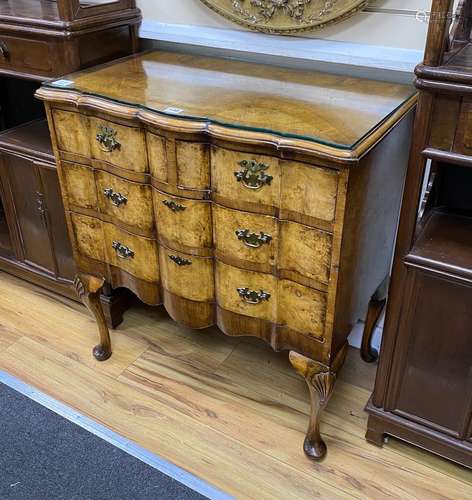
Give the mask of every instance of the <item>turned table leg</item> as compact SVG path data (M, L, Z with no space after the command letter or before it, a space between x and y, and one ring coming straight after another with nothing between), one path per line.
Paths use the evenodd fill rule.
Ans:
M336 375L344 361L347 349L344 347L337 357L335 362L331 368L323 364L306 357L294 351L290 351L290 362L298 373L305 378L310 393L311 405L310 417L308 429L303 446L305 454L311 459L316 460L321 460L327 454L327 447L321 436L320 429L320 417L328 402L333 391L336 379Z
M75 279L74 284L79 297L94 316L98 326L100 343L94 347L93 352L94 357L99 361L105 361L112 355L110 335L100 299L100 293L105 282L104 279L89 275L83 274L78 274Z

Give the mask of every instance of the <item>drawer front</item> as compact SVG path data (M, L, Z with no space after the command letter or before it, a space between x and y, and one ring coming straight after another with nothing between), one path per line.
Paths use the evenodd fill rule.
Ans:
M103 223L105 245L108 263L123 270L140 279L151 282L159 282L158 252L156 243L154 240L134 235L120 229L109 223Z
M88 118L80 113L53 109L52 113L57 140L59 150L83 156L89 158L90 156L90 146L88 132Z
M101 212L113 218L119 225L119 222L130 226L130 231L144 233L153 233L154 229L154 219L152 201L152 194L150 186L132 182L113 175L106 172L97 170L95 174L100 208Z
M280 173L279 160L273 157L257 155L214 147L211 156L212 182L215 200L222 204L236 208L243 208L257 212L273 214L278 207L280 199Z
M202 302L212 302L214 299L214 278L213 259L207 258L197 257L174 251L160 244L159 249L159 257L162 276L162 283L165 289L173 294L186 299Z
M324 293L288 280L277 280L273 275L242 270L217 261L216 288L217 304L223 309L239 314L268 321L279 326L285 326L302 334L319 339L323 338L325 326L325 319L327 303L327 297Z
M4 69L21 71L27 73L29 72L34 74L38 72L49 74L52 70L52 64L50 50L50 46L47 42L43 41L17 37L6 36L0 34L0 68Z
M147 132L146 137L149 161L149 170L152 177L163 183L169 183L169 160L168 143L165 138L149 132Z
M338 171L311 166L296 162L288 161L281 161L282 179L280 214L281 218L293 220L310 225L317 225L319 221L334 222L335 216L339 176Z
M269 272L271 266L275 266L276 262L278 243L278 227L277 220L270 216L249 213L226 208L214 204L213 209L213 217L215 241L215 247L218 257L224 259L232 259L267 266L262 270Z
M177 184L179 188L194 190L210 190L210 157L209 146L206 144L178 141L176 142Z
M90 117L89 136L92 157L96 159L108 162L120 168L140 173L147 172L147 152L144 131L138 128L130 127L92 117Z
M103 227L103 223L95 218L72 213L70 216L76 250L83 256L89 258L102 262L106 262L105 245Z
M157 221L159 240L168 246L186 251L205 249L209 251L212 247L212 236L211 207L209 202L198 201L172 196L153 190L154 205Z
M328 284L330 275L332 247L332 234L297 223L286 221L281 221L280 226L280 237L279 258L278 265L279 269L296 274L290 278L297 280L297 275L326 284Z
M229 266L217 261L216 286L216 294L218 305L222 308L243 315L261 319L275 323L277 322L277 280L273 275L243 270L235 267Z
M83 208L92 210L96 210L98 204L98 200L93 171L92 169L78 164L62 161L61 164L61 171L65 186L66 191L66 195L68 202L71 207Z
M280 280L278 286L278 295L279 299L278 310L278 323L287 326L291 329L304 334L319 339L323 338L325 329L325 322L327 303L327 295L324 293L288 280Z

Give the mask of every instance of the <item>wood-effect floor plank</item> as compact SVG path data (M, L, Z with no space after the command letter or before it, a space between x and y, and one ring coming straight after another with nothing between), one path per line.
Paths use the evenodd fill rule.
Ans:
M394 439L381 450L364 441L367 416L363 410L374 380L375 366L362 364L355 350L349 354L346 372L342 373L331 401L322 419L322 429L329 446L328 459L316 464L304 459L301 448L309 410L307 388L288 362L286 353L275 353L265 344L254 339L227 338L215 329L196 331L183 328L171 320L162 308L135 307L126 314L124 323L112 335L114 354L106 363L97 363L89 353L96 338L95 325L85 309L66 299L57 300L35 287L0 272L0 367L191 472L240 498L384 498L453 499L472 498L472 480L470 471Z
M0 355L0 368L16 376L68 404L142 446L149 448L164 458L186 469L222 489L241 498L267 499L282 498L320 498L324 499L353 498L319 478L315 478L246 445L181 414L169 405L157 404L155 400L108 376L97 377L95 371L70 358L64 356L32 339L22 338Z

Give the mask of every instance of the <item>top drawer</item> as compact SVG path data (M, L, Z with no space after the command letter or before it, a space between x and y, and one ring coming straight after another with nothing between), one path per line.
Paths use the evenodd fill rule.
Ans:
M146 145L144 131L139 128L130 127L93 117L88 117L79 113L55 109L53 115L59 150L69 153L106 162L120 168L139 173L147 172L148 166Z
M43 41L17 37L6 36L0 35L0 69L5 69L14 71L49 74L52 68L50 53L50 48L48 43Z
M215 201L227 207L275 216L314 226L334 223L335 217L339 178L338 171L264 155L258 155L213 147L211 161L213 196Z

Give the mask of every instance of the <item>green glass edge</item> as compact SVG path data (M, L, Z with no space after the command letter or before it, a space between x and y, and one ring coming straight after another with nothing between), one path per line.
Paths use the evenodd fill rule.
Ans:
M57 79L53 81L43 82L41 86L65 91L70 90L79 92L83 95L107 99L112 102L129 106L158 114L163 116L177 118L190 121L204 121L233 129L274 134L275 135L292 139L299 139L308 141L314 143L349 151L353 149L365 139L372 131L376 129L399 109L410 99L417 93L415 90L387 115L371 129L367 131L364 135L351 145L343 144L322 140L320 138L287 133L266 128L253 127L234 123L227 123L220 120L207 117L194 116L190 116L182 114L169 113L136 103L109 97L91 92L84 91L72 85L68 86L55 85L55 83L65 79Z

